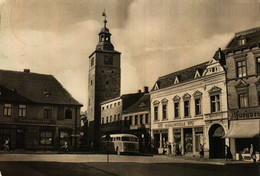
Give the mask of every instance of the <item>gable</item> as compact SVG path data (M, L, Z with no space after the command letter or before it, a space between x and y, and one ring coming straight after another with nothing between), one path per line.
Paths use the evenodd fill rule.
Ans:
M237 88L241 88L248 87L249 83L248 85L244 80L240 80L236 86L235 87Z
M201 92L197 90L193 93L194 98L195 97L197 97L202 96L202 92Z
M173 101L180 101L181 98L177 95L175 97L174 95Z
M165 98L162 98L164 99L160 102L164 103L167 103L169 101Z
M214 86L208 91L209 93L220 92L222 89L216 86Z
M183 99L190 99L191 95L187 93L186 92L183 96Z

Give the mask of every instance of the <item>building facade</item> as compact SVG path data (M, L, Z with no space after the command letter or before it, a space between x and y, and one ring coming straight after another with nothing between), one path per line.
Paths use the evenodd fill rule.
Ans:
M82 105L75 100L52 75L48 75L32 73L27 69L23 72L10 71L4 70L0 70L0 142L1 146L7 140L9 140L9 147L12 149L22 149L45 150L58 150L66 142L75 149L78 147L78 139L79 133L78 129L80 125L79 122L80 108Z
M147 153L147 152L151 152L151 144L150 121L150 95L147 90L146 93L137 101L131 106L125 110L123 111L122 118L122 132L124 133L128 133L136 135L139 139L139 151Z
M101 103L101 120L100 133L100 137L103 135L109 134L113 134L122 133L122 115L123 111L130 107L132 105L141 98L144 94L145 93L139 92L137 93L129 94L125 94L119 97L109 100L105 101Z
M224 71L223 65L225 64L224 55L220 49L215 54L212 60L189 68L160 77L158 79L150 93L151 97L151 132L152 140L155 150L158 150L158 153L162 153L169 142L176 151L178 148L182 155L199 155L200 145L204 145L205 157L216 158L222 158L225 154L225 144L229 144L228 139L220 138L227 132L228 127L227 99L225 69Z
M224 51L226 55L227 84L228 94L229 117L230 123L230 129L226 137L230 138L231 150L232 153L235 154L249 155L250 145L253 144L255 149L259 152L259 135L260 127L259 129L260 120L259 122L260 116L260 27L236 33L235 35L227 45Z
M100 134L101 112L100 103L104 101L112 99L120 96L120 81L121 77L120 62L120 53L114 49L114 47L111 42L111 35L108 28L106 26L107 21L105 18L104 22L104 26L99 34L99 42L96 47L95 51L89 56L89 67L88 90L88 109L89 131L88 137L89 139L89 143L93 145L94 149L98 149L99 140Z

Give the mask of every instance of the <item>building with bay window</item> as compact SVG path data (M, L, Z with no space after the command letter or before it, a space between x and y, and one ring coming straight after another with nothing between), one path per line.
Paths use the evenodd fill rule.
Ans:
M76 148L78 144L78 133L80 109L82 105L75 100L52 75L48 75L35 73L31 73L29 69L25 69L24 72L0 70L0 146L7 140L11 141L9 143L11 149L22 149L45 150L55 150L60 148L66 141L71 147Z
M225 57L223 52L219 49L210 61L160 77L159 77L150 93L151 99L151 133L152 139L155 149L158 149L158 153L162 153L167 144L178 146L180 148L183 155L190 155L195 156L199 155L200 145L204 145L205 157L216 158L222 158L225 154L225 144L230 145L228 140L221 137L226 134L228 127L227 96L225 71L223 66L225 63Z
M260 27L256 28L243 31L239 32L235 34L235 35L227 45L224 51L226 55L227 84L228 94L229 117L230 123L230 129L228 133L225 137L230 138L231 150L232 154L240 154L245 159L250 159L250 153L249 155L250 145L253 144L258 153L259 151L259 136L260 126L259 128L260 120L259 122L260 116ZM258 159L260 154L257 154Z

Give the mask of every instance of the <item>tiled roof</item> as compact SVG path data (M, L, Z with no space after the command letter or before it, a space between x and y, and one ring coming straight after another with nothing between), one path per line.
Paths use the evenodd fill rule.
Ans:
M7 103L12 102L27 103L31 103L31 101L24 97L18 94L17 93L15 90L11 90L5 87L0 85L0 101L3 101Z
M149 111L150 107L150 94L146 93L148 94L145 94L137 101L131 106L125 110L124 109L123 114L127 114L129 113L136 112Z
M239 32L235 34L235 35L228 44L227 43L226 49L230 49L243 47L250 46L255 44L259 44L260 42L260 27L256 28L255 28L244 31ZM238 41L243 38L247 39L246 40L246 41L245 45L239 45Z
M82 106L79 102L75 100L65 88L51 75L23 72L3 70L0 70L0 84L8 89L15 91L18 94L26 99L30 100L32 102L37 103L56 104L73 105L77 105Z
M177 84L192 80L197 78L194 78L197 69L201 76L203 72L206 69L208 62L205 62L200 64L187 68L186 69L175 72L172 73L161 77L159 77L154 86L152 90L153 92L155 89L157 83L159 89L166 88L174 85L174 80L175 82L176 77L178 77L179 83Z
M123 111L130 107L132 105L145 94L143 93L134 93L132 94L125 94L120 97L122 97L123 105Z

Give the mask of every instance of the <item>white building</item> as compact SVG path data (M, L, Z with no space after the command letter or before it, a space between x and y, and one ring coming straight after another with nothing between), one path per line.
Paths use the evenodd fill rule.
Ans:
M169 142L180 148L182 155L199 155L200 145L204 145L205 157L216 158L224 157L225 151L225 144L229 144L228 140L221 137L227 132L228 128L227 97L225 72L222 65L225 64L224 55L220 49L215 54L212 60L206 63L204 63L160 77L158 79L150 93L151 97L151 134L154 144L154 148L158 149L158 153L162 153L165 147L165 144Z

